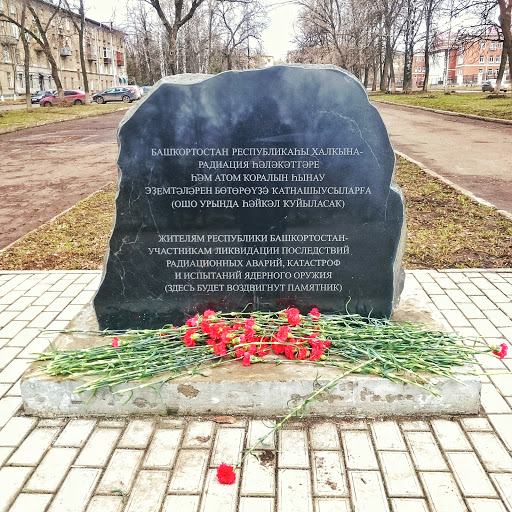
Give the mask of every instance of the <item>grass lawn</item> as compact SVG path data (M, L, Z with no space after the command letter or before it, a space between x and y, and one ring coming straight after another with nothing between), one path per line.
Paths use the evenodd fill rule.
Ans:
M34 104L34 110L30 113L25 109L19 109L4 111L0 111L0 133L6 133L29 127L37 126L60 121L94 116L122 109L130 108L123 103L103 105L94 104L88 105L81 105L66 107L49 107L45 108Z
M445 94L441 91L434 92L414 92L410 94L396 93L398 94L385 94L381 92L369 92L370 101L380 101L408 105L425 107L433 109L470 114L479 116L512 120L512 94L509 92L498 96L487 93L457 93Z
M408 235L404 263L405 268L503 268L512 266L512 222L491 208L480 204L430 176L415 165L399 157L397 163L396 178L403 189L406 199ZM115 186L110 184L57 218L22 238L6 250L0 253L0 270L98 269L102 265L113 223Z

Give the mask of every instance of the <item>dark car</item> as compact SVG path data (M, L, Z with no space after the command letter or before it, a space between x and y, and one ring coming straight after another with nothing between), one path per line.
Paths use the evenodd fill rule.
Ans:
M85 92L78 90L64 90L65 103L71 103L75 105L81 105L85 103ZM59 102L58 92L56 91L49 96L43 98L40 102L40 106L45 107L50 107Z
M491 79L482 82L482 92L494 92L496 85L497 80L495 79ZM500 91L507 92L509 85L505 80L502 80L500 87Z
M53 91L45 91L41 90L34 93L36 94L31 95L31 104L38 103L44 98L53 95Z
M134 86L129 86L125 87L119 86L117 87L112 87L102 92L94 94L92 98L96 103L101 104L106 103L109 101L122 101L126 103L130 103L134 100L140 99L140 92L138 88Z

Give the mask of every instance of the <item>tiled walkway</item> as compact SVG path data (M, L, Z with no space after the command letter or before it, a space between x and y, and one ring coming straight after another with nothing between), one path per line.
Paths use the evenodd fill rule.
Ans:
M40 333L40 329L62 329L90 299L98 286L99 272L64 272L0 272L0 512L253 512L378 512L383 511L406 512L495 512L512 511L512 374L483 376L482 410L479 416L456 418L423 418L416 420L293 420L286 425L277 438L277 452L267 451L260 461L249 457L232 486L217 484L214 470L221 462L235 463L244 447L250 447L270 423L266 420L237 418L234 423L221 423L212 418L183 417L173 418L90 419L48 419L23 416L19 380L33 352L42 351L54 335ZM414 271L407 274L408 286L416 289L446 325L468 335L481 335L491 344L512 343L512 270L480 271ZM512 358L501 360L485 357L480 361L489 373L512 370Z

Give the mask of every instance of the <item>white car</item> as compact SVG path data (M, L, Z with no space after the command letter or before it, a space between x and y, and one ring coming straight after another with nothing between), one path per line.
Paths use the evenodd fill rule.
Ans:
M482 82L482 92L494 92L496 85L497 80L495 79L490 79ZM508 89L510 89L510 84L504 80L502 80L500 87L500 91L507 92Z

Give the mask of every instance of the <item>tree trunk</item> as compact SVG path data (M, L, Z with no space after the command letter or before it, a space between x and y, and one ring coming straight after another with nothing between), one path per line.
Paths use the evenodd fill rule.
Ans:
M512 75L512 35L511 30L512 14L512 0L498 0L498 4L500 9L500 22L504 40L503 54L508 55L509 70ZM502 61L506 59L502 57Z
M21 31L22 42L24 51L24 69L25 85L26 105L28 113L33 111L31 98L30 87L30 56L29 45L27 39L25 31ZM26 5L24 4L22 8L21 24L24 28L26 17Z

